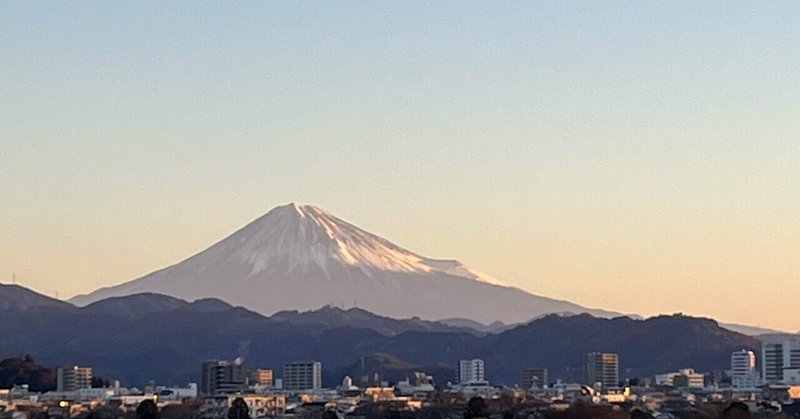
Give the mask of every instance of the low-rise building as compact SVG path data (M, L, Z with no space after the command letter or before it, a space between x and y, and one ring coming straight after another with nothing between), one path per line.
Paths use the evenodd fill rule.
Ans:
M197 383L189 383L187 387L174 387L158 386L154 389L154 393L158 398L160 400L173 400L194 399L199 395Z
M684 368L676 372L672 372L655 375L655 385L663 385L675 387L692 388L703 388L705 385L705 374L699 373L691 368Z
M484 397L493 396L499 393L499 391L496 387L491 385L488 381L473 381L469 382L460 383L453 389L466 399L476 396L480 396Z
M785 368L783 371L783 384L790 386L800 386L800 368Z
M413 377L408 377L404 380L398 382L396 386L397 394L401 396L411 396L415 398L426 398L435 390L433 377L421 372L415 372Z
M240 397L247 404L249 411L250 419L256 419L267 416L275 416L284 414L286 410L286 399L284 395L280 394L248 394L239 395L226 395L210 396L204 397L204 404L200 415L200 419L225 419L229 409L235 399Z

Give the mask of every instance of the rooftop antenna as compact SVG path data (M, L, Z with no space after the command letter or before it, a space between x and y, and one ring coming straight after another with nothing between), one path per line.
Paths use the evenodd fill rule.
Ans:
M14 273L12 273L12 284L16 284L16 274Z

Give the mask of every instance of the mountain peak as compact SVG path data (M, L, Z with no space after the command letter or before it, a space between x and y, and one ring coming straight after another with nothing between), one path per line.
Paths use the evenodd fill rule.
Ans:
M230 250L227 259L235 259L252 265L253 273L279 267L282 273L294 271L322 270L327 277L327 269L333 265L345 265L362 269L367 273L373 269L386 269L394 271L416 270L414 264L423 258L388 241L363 230L335 216L323 208L311 205L298 204L293 202L273 209L213 247Z
M463 317L484 321L520 322L540 314L556 311L584 312L588 310L572 303L532 295L470 268L455 259L436 259L423 256L358 227L317 206L292 202L274 208L205 250L181 262L132 281L73 298L73 303L83 305L108 297L147 292L161 293L190 301L211 296L269 315L284 309L312 310L328 304L346 307L359 307L388 316L432 319Z
M292 202L275 208L233 234L231 248L236 250L227 257L252 264L252 274L281 265L281 270L309 272L320 272L322 277L331 278L330 269L337 269L343 266L347 269L354 268L371 277L382 272L411 273L424 274L440 273L477 280L497 285L507 285L490 276L471 269L456 260L444 260L427 258L410 251L335 216L322 207ZM227 239L220 244L231 241Z
M274 208L269 212L267 214L274 212L288 214L286 215L298 216L302 218L309 217L313 218L325 215L330 216L331 214L326 210L320 207L314 205L297 203L298 202L290 202L290 203L280 206Z

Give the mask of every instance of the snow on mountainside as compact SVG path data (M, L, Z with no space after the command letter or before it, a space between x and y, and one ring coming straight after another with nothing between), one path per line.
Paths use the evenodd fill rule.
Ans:
M209 248L181 262L132 281L75 297L70 301L78 305L85 305L105 298L147 292L159 293L189 300L213 297L269 315L281 310L308 310L330 305L350 307L356 306L391 317L420 317L426 319L461 317L483 322L518 322L551 312L585 312L605 317L617 314L600 310L592 310L567 302L537 296L506 285L501 281L471 269L457 261L432 259L414 253L338 218L321 208L293 203L275 208Z
M425 273L438 272L456 275L502 285L498 280L471 270L457 261L427 259L404 249L384 239L367 232L337 218L322 208L306 205L293 204L272 211L252 224L254 230L246 229L233 235L237 240L229 244L228 258L248 263L253 267L250 276L256 275L262 272L275 273L272 269L277 266L290 272L297 269L304 270L310 265L321 270L326 279L331 279L331 273L327 269L329 265L347 265L356 267L369 277L375 272L387 271L413 273ZM274 265L276 258L285 261L285 265Z

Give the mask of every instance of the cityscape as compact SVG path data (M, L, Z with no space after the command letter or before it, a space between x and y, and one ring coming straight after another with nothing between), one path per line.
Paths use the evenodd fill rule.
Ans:
M245 342L251 354L230 359L206 359L182 371L177 363L179 353L160 350L151 358L113 376L113 362L99 368L91 364L43 366L29 355L0 361L0 411L11 418L93 417L97 414L140 417L139 407L146 400L164 418L227 419L239 407L251 418L315 418L327 414L342 418L423 417L449 418L474 417L632 417L637 414L658 418L721 417L738 409L756 417L798 417L800 413L800 336L792 334L765 334L754 339L720 327L713 321L680 315L644 320L625 318L607 320L584 315L552 315L506 331L489 333L472 330L473 336L443 323L385 318L365 311L328 308L306 312L283 312L267 318L270 328L287 329L273 341L243 341L228 332L222 339L233 339L242 354ZM227 317L228 310L249 317L260 315L209 301L199 304L207 317L193 310L196 305L156 294L109 298L79 309L13 284L0 287L0 311L8 315L1 333L28 340L18 327L31 327L11 316L16 311L37 325L37 312L63 317L80 331L84 326L76 314L86 310L91 318L106 317L114 328L126 324L123 317L135 314L134 323L153 324L184 310L198 327L200 340L192 339L194 350L204 352L214 347L200 342L220 340L206 319ZM644 339L634 338L621 353L595 351L563 356L573 362L564 367L552 361L523 361L526 357L457 359L448 364L434 340L436 336L448 336L445 347L456 354L485 353L478 342L482 339L503 339L503 343L490 352L518 347L527 353L543 352L541 345L560 346L559 338L534 341L539 344L515 343L509 336L556 321L555 330L581 329L585 321L607 323L629 335L635 328L615 325L621 320L633 325L656 321L662 336L671 328L688 337L688 343L675 339L664 344L666 353L685 351L691 355L670 361L651 348L641 354L631 348ZM322 347L311 336L325 333L326 328L361 347L368 344L351 331L369 329L372 340L379 329L399 354L431 350L430 358L440 360L430 366L409 363L389 354L361 356L350 368L341 368L359 352L324 336L320 341L335 346ZM708 361L706 352L689 352L691 342L700 343L703 335L724 333L747 339L728 344L759 342L759 348L711 351L715 358ZM133 332L128 325L116 334L107 333L95 319L95 326L105 339L116 341ZM65 341L58 333L81 334L68 328L49 332L42 328L33 334L40 341L43 334L53 335L54 342ZM269 358L289 359L299 353L323 355L328 361L313 359L276 362ZM108 351L132 350L130 342L98 348L95 340L88 344L101 352ZM174 330L161 323L165 336L180 334L195 327L181 323ZM45 358L69 359L75 356L51 351ZM346 352L341 361L329 354L339 348ZM635 368L637 356L652 369ZM476 339L459 348L452 343L470 338ZM479 399L483 401L479 413L469 404ZM161 370L177 371L177 376L158 375ZM574 338L581 342L594 339L584 334ZM263 350L275 345L284 346L282 351ZM143 317L133 311L149 311L153 314ZM229 332L234 327L226 323L221 330ZM259 348L270 356L258 358ZM153 308L153 301L169 307ZM588 326L603 333L602 326ZM673 370L661 365L680 365ZM712 325L707 331L697 325ZM401 343L406 335L412 343ZM171 341L165 337L161 343L169 345ZM718 335L711 342L723 342ZM242 324L241 316L232 321ZM327 327L323 321L336 323Z
M0 419L800 419L800 9L800 1L580 0L236 1L2 0L0 12Z
M658 374L653 377L623 379L624 364L616 353L594 352L585 354L582 379L574 382L550 380L547 368L520 368L520 381L512 385L497 385L486 380L487 365L480 359L466 359L458 361L452 381L440 385L424 371L416 371L400 381L389 383L380 376L343 377L339 385L325 387L322 378L323 363L316 361L289 362L278 369L249 368L243 359L205 361L199 367L200 381L179 386L147 385L141 389L122 387L118 381L96 381L91 366L76 366L56 369L56 389L45 392L32 392L26 383L0 391L2 411L15 417L36 416L46 411L49 417L81 417L105 408L123 415L135 412L142 401L153 401L164 417L189 417L203 419L225 419L238 400L244 401L249 418L312 418L330 411L343 418L396 417L462 417L468 415L468 402L478 397L486 401L486 412L515 417L579 417L591 412L598 417L626 417L633 412L651 412L649 417L662 418L697 417L698 412L719 412L738 404L763 417L797 417L800 411L800 338L767 342L762 345L760 370L757 366L758 355L748 349L731 353L729 370L701 372L688 368Z

